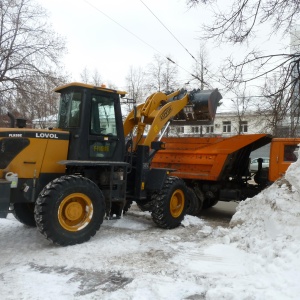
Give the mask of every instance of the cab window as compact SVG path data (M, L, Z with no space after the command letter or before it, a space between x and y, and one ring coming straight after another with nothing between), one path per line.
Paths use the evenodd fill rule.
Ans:
M284 148L284 161L288 161L293 162L297 160L298 150L298 146L296 145L285 145Z
M91 115L90 134L100 134L106 136L117 136L116 127L115 111L114 106L114 102L112 98L110 98L98 95L92 95L92 111Z
M58 127L61 128L65 128L78 127L80 126L80 122L82 95L80 92L70 92L66 93L62 93L61 96L61 101L59 117L58 122Z

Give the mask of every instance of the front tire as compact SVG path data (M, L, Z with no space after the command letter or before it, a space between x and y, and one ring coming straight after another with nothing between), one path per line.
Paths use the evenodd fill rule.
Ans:
M36 227L36 224L34 216L34 203L15 203L14 206L13 214L16 219L23 224L27 226L34 227Z
M105 213L105 203L103 194L95 183L84 177L72 175L67 175L56 179L49 183L41 192L36 202L35 211L35 218L38 229L49 240L56 244L64 246L78 244L87 241L96 234L102 224Z
M152 195L152 219L159 227L167 229L178 227L181 223L184 217L185 213L186 197L187 189L185 184L183 180L177 177L169 176L166 180L162 189L158 192Z

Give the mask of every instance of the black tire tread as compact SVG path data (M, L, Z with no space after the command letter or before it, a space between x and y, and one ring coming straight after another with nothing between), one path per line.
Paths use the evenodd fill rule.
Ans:
M197 196L193 188L189 187L187 189L187 203L186 214L188 214L194 216L198 215L198 214L200 211L201 210L199 201Z
M176 219L171 216L170 211L170 203L169 194L178 187L179 187L184 191L185 199L187 194L186 190L186 186L183 180L177 177L173 176L169 176L166 180L162 189L158 192L152 195L152 200L153 202L151 215L153 220L155 224L161 228L170 229L178 227L183 219L185 214L185 208L180 216Z
M36 224L34 216L34 203L15 203L14 206L13 214L16 219L21 223L27 226L32 227L36 227Z
M105 212L105 204L103 195L96 184L90 180L84 177L73 175L66 175L55 179L46 185L39 195L37 199L34 212L36 224L39 230L47 239L56 244L64 246L77 244L82 243L88 241L91 237L95 235L103 221L103 219ZM50 212L51 207L51 203L48 201L55 201L51 198L59 197L64 190L66 186L70 187L84 186L89 190L96 194L98 194L101 199L99 200L102 202L100 214L101 218L93 224L93 227L85 234L79 236L74 239L69 239L58 234L53 230L53 226L51 226L51 222L54 222Z

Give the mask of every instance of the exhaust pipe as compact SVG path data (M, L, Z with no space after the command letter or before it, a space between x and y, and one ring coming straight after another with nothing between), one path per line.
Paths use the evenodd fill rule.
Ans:
M14 128L15 126L15 118L9 111L7 114L10 119L10 128Z

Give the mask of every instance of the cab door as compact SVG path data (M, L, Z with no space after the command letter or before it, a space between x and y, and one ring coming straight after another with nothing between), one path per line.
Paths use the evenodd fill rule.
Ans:
M89 155L89 160L121 161L123 161L124 157L124 138L121 112L120 108L119 99L113 94L91 94L91 113L89 135L88 141Z

